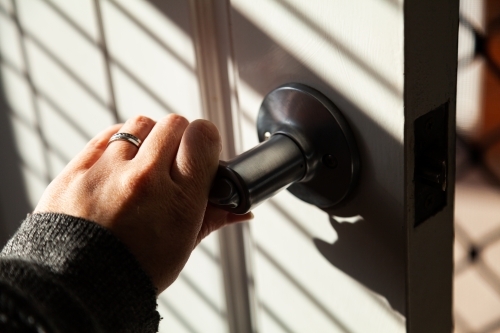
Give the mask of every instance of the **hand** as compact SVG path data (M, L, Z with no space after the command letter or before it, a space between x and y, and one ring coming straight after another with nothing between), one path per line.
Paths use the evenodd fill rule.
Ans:
M217 169L221 145L219 134L215 126L210 121L198 120L191 123L181 116L169 115L156 123L149 118L140 116L129 120L123 125L114 125L92 139L85 147L48 186L34 212L49 212L62 213L91 220L107 228L128 246L160 292L164 290L176 279L196 245L211 232L227 224L251 219L251 213L244 215L231 214L207 204L208 193ZM144 141L139 148L126 141L116 141L107 146L108 141L115 132L128 132Z

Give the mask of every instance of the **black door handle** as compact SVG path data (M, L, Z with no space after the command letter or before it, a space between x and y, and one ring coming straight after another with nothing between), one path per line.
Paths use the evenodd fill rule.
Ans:
M316 90L302 84L292 83L281 86L268 94L261 105L257 121L257 131L261 143L255 147L228 161L220 161L218 171L209 196L210 203L233 213L244 214L265 200L287 187L290 192L301 199L322 208L334 206L347 197L356 185L360 166L358 150L349 126L337 107L326 97Z

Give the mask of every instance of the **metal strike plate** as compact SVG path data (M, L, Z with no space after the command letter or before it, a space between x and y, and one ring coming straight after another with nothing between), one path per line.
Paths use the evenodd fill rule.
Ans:
M414 136L415 140L414 151L415 161L414 172L415 206L415 227L421 224L440 211L447 205L447 191L448 187L447 180L448 156L448 103L446 103L416 119L414 123Z

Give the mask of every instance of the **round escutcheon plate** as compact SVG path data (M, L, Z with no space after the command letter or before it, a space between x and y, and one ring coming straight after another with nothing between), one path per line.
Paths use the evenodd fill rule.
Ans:
M278 133L286 135L293 139L302 150L306 158L307 170L304 178L288 187L289 191L302 200L322 208L329 208L341 202L355 187L359 175L360 163L357 147L352 133L348 124L337 107L326 97L318 91L305 85L297 83L290 83L277 88L268 94L261 105L257 122L258 137L261 142L273 135Z

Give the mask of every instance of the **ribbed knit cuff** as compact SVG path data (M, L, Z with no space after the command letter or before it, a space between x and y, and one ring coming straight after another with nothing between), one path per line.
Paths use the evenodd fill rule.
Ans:
M159 315L156 311L156 291L150 279L142 269L136 259L120 241L106 229L93 222L63 214L43 213L30 215L23 223L15 235L7 244L0 254L0 279L23 291L30 291L27 295L47 309L59 308L57 302L66 301L69 295L59 295L66 291L76 304L81 304L105 332L158 332ZM44 286L53 286L50 291L36 286L38 283Z

